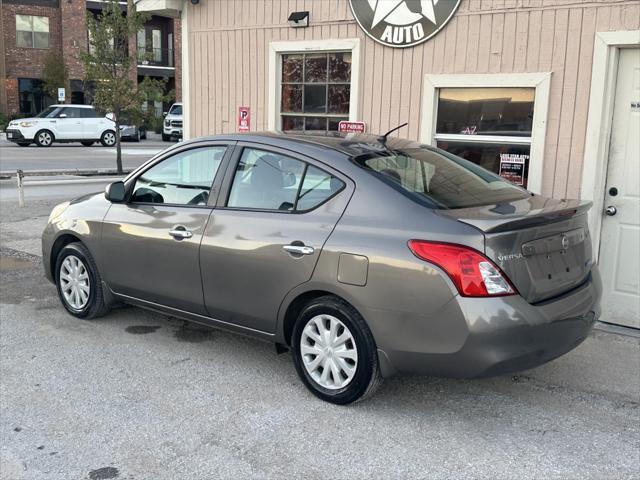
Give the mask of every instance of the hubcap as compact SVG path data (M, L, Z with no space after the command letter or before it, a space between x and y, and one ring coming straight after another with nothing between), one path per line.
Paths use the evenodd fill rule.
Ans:
M111 145L115 143L115 135L111 133L107 133L104 137L105 143L107 143L107 145Z
M45 132L44 132L39 135L39 137L40 143L43 145L49 145L51 142L51 136L49 133Z
M300 349L303 363L307 372L316 383L325 388L333 390L343 388L351 382L356 372L358 357L355 341L349 329L336 317L329 315L318 315L309 320L302 333L300 343Z
M61 291L67 304L74 309L80 310L86 306L89 300L90 288L90 284L88 272L82 261L77 257L73 255L69 255L64 260L60 268L59 277Z

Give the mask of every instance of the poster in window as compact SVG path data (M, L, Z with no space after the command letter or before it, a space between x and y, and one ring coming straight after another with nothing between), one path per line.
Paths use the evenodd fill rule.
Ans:
M500 164L499 175L504 178L513 183L520 186L525 186L525 167L530 155L520 154L501 153L500 156Z

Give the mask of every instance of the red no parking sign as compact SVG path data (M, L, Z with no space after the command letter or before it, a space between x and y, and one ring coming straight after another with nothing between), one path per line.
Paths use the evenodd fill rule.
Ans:
M238 131L242 132L246 132L250 130L250 107L240 106L238 113Z

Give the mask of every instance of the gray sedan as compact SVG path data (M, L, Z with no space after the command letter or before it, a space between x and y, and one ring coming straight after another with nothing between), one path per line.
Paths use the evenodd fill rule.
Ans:
M409 141L361 135L288 135L276 133L216 136L181 143L165 151L101 193L92 194L54 207L43 235L43 258L47 278L56 284L62 304L71 315L89 320L106 314L113 305L125 303L156 310L208 326L226 329L272 341L279 352L290 350L300 379L317 397L339 404L348 404L372 394L383 378L400 372L467 378L496 375L534 367L570 351L585 339L599 315L601 288L598 271L593 262L586 217L590 204L572 200L555 200L532 194L467 161L438 149Z

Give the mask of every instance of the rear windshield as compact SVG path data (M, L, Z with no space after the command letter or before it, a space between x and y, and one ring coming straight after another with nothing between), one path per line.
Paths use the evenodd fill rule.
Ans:
M487 205L528 198L531 194L525 190L486 170L466 160L439 149L423 148L411 148L376 152L355 157L356 163L414 200L435 208L452 209Z
M170 110L169 113L169 114L174 115L182 115L182 105L173 105Z

